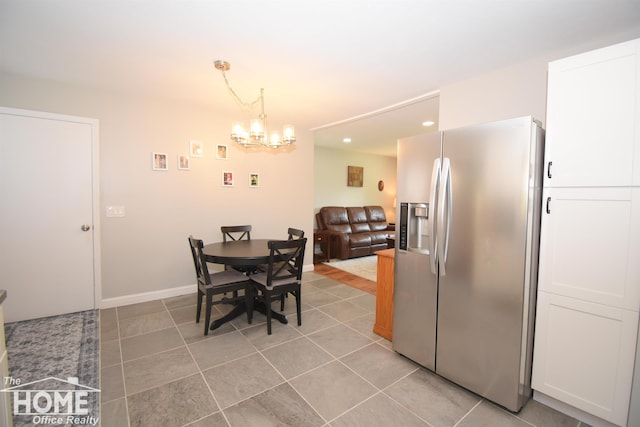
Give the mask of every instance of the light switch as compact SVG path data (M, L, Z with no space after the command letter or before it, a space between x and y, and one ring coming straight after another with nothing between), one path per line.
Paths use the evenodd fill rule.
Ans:
M106 209L106 216L109 217L124 217L125 215L125 207L123 206L107 206Z

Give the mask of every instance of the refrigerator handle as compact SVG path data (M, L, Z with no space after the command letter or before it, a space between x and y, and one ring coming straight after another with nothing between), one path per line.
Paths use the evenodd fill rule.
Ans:
M433 274L437 274L437 245L436 234L437 212L438 189L440 188L441 164L441 159L438 158L434 160L432 171L429 207L430 211L428 225L429 223L429 237L430 269Z
M437 245L438 255L438 260L440 268L440 276L446 276L446 261L447 261L450 226L452 214L452 188L450 158L444 158L442 165L442 188L439 195L438 207L437 235L438 241Z

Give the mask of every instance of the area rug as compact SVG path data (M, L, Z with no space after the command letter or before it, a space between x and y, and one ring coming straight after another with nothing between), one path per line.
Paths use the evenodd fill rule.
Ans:
M99 418L99 346L99 310L86 311L5 324L5 332L7 345L10 383L3 385L2 389L28 384L34 384L30 387L35 390L59 390L64 389L89 390L87 408L91 417ZM34 415L14 415L14 426L34 425ZM81 417L73 422L64 422L65 426L88 425L88 419Z
M354 258L346 260L333 260L328 263L323 263L331 267L339 269L375 282L377 277L377 255L372 255L358 258Z

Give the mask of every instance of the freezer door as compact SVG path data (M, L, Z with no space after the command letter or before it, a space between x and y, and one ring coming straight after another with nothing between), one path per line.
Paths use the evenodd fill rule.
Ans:
M431 370L435 370L436 330L437 310L437 277L430 272L428 256L406 251L396 251L395 258L395 280L394 287L393 336L392 345L394 350Z
M520 386L525 379L521 370L523 349L523 326L527 312L523 306L525 302L528 248L532 239L529 231L532 205L530 183L532 132L532 118L521 118L448 131L444 133L443 158L451 161L451 201L448 227L449 231L445 275L440 275L436 368L437 373L513 411L520 409L522 399Z
M394 300L393 345L394 350L422 365L433 370L435 366L436 327L437 313L437 276L430 271L430 259L435 253L419 253L401 249L396 245L394 272ZM400 218L400 208L403 202L430 202L431 182L435 160L439 158L441 142L440 133L433 133L399 140L398 145L397 184L397 218ZM431 218L432 210L429 206L428 228L432 228Z

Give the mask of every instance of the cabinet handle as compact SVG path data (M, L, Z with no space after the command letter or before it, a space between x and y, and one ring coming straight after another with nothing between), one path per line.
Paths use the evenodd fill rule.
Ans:
M547 175L550 180L552 178L551 171L552 162L550 161L548 162Z
M548 197L546 203L546 213L549 214L550 214L550 207L551 197Z

